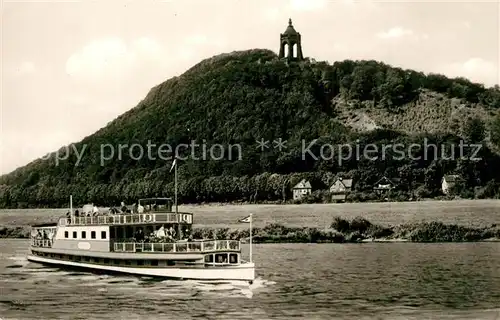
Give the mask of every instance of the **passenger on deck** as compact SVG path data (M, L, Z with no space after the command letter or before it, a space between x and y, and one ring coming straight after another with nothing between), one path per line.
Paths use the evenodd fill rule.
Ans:
M128 208L127 207L123 201L121 203L121 210L124 214L126 212Z
M92 210L93 215L97 215L99 212L99 211L98 207L94 205L93 208L93 212Z
M142 230L143 229L138 229L136 232L135 237L137 241L143 241L144 239L144 234Z
M171 240L175 239L176 235L176 233L173 227L170 227L167 232L170 239L173 239Z
M75 217L79 217L80 215L79 210L75 210Z
M138 206L138 213L140 214L144 213L144 208L140 203Z

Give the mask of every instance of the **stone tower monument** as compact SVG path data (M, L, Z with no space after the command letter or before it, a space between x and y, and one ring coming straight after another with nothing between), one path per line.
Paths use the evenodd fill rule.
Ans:
M280 45L279 58L285 58L285 57L289 60L299 60L299 61L304 59L303 57L301 45L301 37L300 33L296 32L292 24L292 20L289 18L289 23L287 28L283 34L280 34ZM296 54L294 57L294 48L296 45Z

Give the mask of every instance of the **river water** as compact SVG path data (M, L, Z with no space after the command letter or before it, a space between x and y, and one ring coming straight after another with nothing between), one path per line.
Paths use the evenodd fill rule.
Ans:
M0 319L7 319L263 319L496 319L500 319L500 243L433 244L393 243L338 244L263 244L254 246L254 259L257 264L258 279L251 285L237 282L210 284L193 281L158 280L142 277L101 275L47 267L26 261L27 240L0 240Z

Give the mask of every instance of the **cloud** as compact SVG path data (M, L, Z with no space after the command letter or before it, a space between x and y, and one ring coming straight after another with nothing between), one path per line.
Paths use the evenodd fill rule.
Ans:
M488 86L492 86L496 84L499 84L500 80L499 68L498 64L478 57L473 57L462 63L454 63L447 65L443 66L439 71L449 76L454 77L464 77L472 81L486 84Z
M164 50L161 45L151 38L144 37L126 43L123 39L116 37L112 37L93 41L85 46L80 50L69 57L66 63L66 73L72 77L86 79L94 79L102 77L122 77L139 62L154 60L160 60Z
M136 40L132 42L132 53L135 55L134 58L147 57L152 58L156 58L160 56L163 50L162 46L156 41L150 38L144 37Z
M130 59L126 44L119 38L110 38L108 39L98 40L91 43L82 48L79 52L75 53L68 58L66 65L66 73L72 76L98 76L105 72L109 72L109 69L122 67L124 63L128 63Z
M414 34L413 30L407 29L400 27L394 27L386 31L378 33L377 36L380 38L385 39L402 38L400 37L410 36L414 35Z
M56 150L64 145L68 145L71 141L67 131L55 129L50 127L46 127L43 133L43 139L37 139L35 134L34 136L32 132L26 132L4 133L0 142L0 153L2 160L0 163L0 174L4 174L13 170L17 167L25 164L33 160L44 156L50 151Z
M185 38L184 41L186 44L193 45L201 45L206 44L208 43L208 39L207 36L200 34L195 34Z
M212 51L216 48L221 48L225 46L225 42L220 39L212 39L203 34L193 34L186 37L179 42L174 50L169 50L159 42L149 37L143 37L127 42L120 38L114 37L96 40L84 46L68 58L66 64L66 73L78 81L97 82L109 81L124 82L126 78L136 77L138 73L142 73L154 67L160 75L162 70L168 70L170 74L180 71L180 67L173 58L176 53L184 60L198 58L197 52Z
M205 35L201 34L193 34L184 38L181 45L176 49L178 58L182 59L183 61L193 63L197 63L201 59L206 58L219 52L221 49L227 45L226 41L222 39L211 38Z
M17 76L21 76L35 73L36 72L36 68L34 63L30 61L25 61L10 69L10 71L13 75Z
M283 16L283 10L281 10L278 8L269 8L265 10L264 10L263 14L265 19L272 21L275 21L279 19Z
M315 11L323 9L328 4L328 0L290 0L290 6L292 10L297 11Z

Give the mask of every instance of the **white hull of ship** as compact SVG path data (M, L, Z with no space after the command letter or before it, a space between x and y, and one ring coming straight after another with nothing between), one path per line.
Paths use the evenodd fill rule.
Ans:
M30 261L45 264L83 268L106 271L146 276L168 278L189 280L188 279L196 280L215 281L223 280L234 281L247 281L252 282L255 278L255 267L254 263L247 262L239 265L224 267L190 268L189 267L177 268L173 267L161 268L156 267L154 268L143 267L139 268L90 264L85 263L46 258L33 255L28 255L27 259Z

